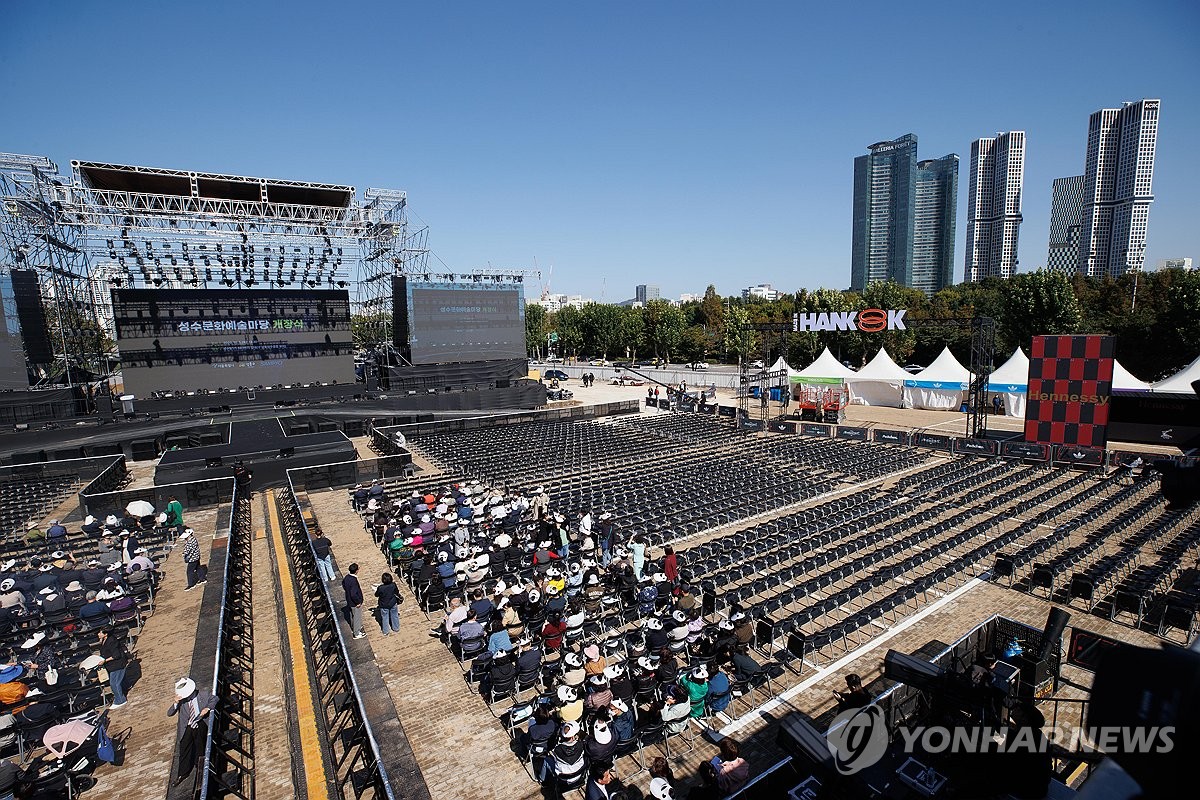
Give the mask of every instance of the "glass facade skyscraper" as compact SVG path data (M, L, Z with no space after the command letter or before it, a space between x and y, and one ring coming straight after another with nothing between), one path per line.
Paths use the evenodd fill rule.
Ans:
M889 280L930 293L953 283L953 254L955 233L958 156L952 154L937 160L917 161L917 137L910 133L896 139L870 145L868 155L856 157L854 164L853 234L852 248L851 288L862 292L870 283Z
M1022 220L1021 208L1025 153L1025 132L1012 131L978 139L972 143L969 184L964 279L972 283L990 275L1005 278L1014 274L1017 266L1019 228Z
M1074 275L1078 270L1078 255L1083 216L1084 175L1054 179L1052 187L1052 206L1046 267L1049 271Z
M1141 270L1144 264L1149 208L1153 200L1152 181L1160 106L1159 99L1146 99L1133 103L1125 103L1121 109L1102 109L1090 115L1087 151L1085 166L1082 225L1077 256L1079 272L1090 277L1115 277L1129 271Z

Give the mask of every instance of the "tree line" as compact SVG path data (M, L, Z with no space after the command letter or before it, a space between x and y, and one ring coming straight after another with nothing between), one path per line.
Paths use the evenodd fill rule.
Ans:
M723 297L710 284L701 300L675 306L664 300L653 300L638 308L592 303L579 308L567 307L551 314L532 302L526 308L526 339L531 358L546 357L549 347L559 356L578 358L637 359L655 357L672 361L736 361L757 358L772 360L782 354L792 366L801 367L815 359L825 347L855 368L863 364L883 345L896 362L928 365L947 344L962 364L970 363L970 320L978 316L992 317L997 323L996 367L1020 345L1028 354L1032 336L1082 333L1114 335L1117 358L1140 379L1154 382L1183 368L1200 354L1200 272L1171 269L1105 280L1040 271L948 287L931 296L890 282L874 283L861 292L832 289L800 290L771 301ZM866 333L860 331L776 332L756 331L746 326L791 321L793 313L852 312L868 308L906 309L907 330ZM548 344L549 334L556 334L556 343Z

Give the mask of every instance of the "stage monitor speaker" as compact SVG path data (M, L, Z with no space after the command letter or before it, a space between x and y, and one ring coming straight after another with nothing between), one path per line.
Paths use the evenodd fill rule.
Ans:
M825 737L822 733L798 713L790 713L780 724L776 740L778 745L787 753L807 765L830 772L834 770L834 761Z
M212 458L205 458L205 467L210 468L221 467L223 464L223 457L214 457Z
M379 380L377 375L374 371L367 373L366 380L366 388L368 392L378 391L379 387Z
M34 269L11 270L10 274L19 325L28 360L35 364L48 364L54 362L54 354L50 341L38 274Z
M1071 617L1069 613L1055 606L1050 610L1042 638L1042 645L1038 655L1039 660L1047 660L1052 653L1057 655L1060 649L1063 632Z
M934 664L911 655L890 650L885 654L884 669L884 676L889 679L897 681L922 690L937 690L941 685L945 671Z
M106 390L102 389L97 392L95 397L97 414L103 416L111 416L113 409L112 395Z

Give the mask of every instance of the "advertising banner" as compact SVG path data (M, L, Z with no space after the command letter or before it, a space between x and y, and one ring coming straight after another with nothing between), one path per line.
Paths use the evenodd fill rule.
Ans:
M992 440L976 439L958 438L954 440L954 453L993 456L997 454L997 442Z
M1047 445L1015 441L1008 441L1001 444L1001 456L1040 461L1049 461L1049 449Z
M860 441L864 442L868 440L867 429L859 427L839 426L837 429L837 438L856 441Z
M1106 445L1112 386L1114 338L1105 336L1035 336L1033 341L1029 370L1025 428L1026 442L1102 448Z
M872 430L872 437L873 441L881 443L904 444L909 444L909 436L907 432L898 430L881 429L877 428Z
M785 421L776 421L769 424L769 430L779 433L796 434L798 429L797 427L797 423Z
M802 423L800 432L805 435L811 436L826 437L830 437L830 426L822 424L806 423Z
M918 446L934 449L949 451L952 446L952 437L941 434L935 434L924 432L917 432L913 437L912 443Z

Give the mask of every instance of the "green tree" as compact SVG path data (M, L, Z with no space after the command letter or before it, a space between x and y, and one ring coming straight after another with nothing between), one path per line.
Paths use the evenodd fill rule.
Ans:
M619 307L609 304L589 303L582 308L582 325L584 336L584 352L599 354L601 358L607 359L610 353L615 353L621 342L623 316Z
M1002 294L1002 315L999 323L1007 345L1029 348L1033 336L1067 334L1078 331L1082 316L1082 310L1070 283L1064 275L1043 270L1035 272L1017 274L1004 283Z
M577 357L584 342L582 311L571 306L566 306L553 315L550 323L552 331L556 332L558 336L556 351L562 357Z
M368 315L352 315L351 323L352 340L355 346L361 348L381 344L390 323L390 313L379 313Z
M549 331L547 327L548 317L546 309L539 304L527 303L525 310L525 332L527 348L527 353L534 358L540 358L544 349Z
M643 308L646 341L654 348L655 357L660 357L669 361L671 353L677 349L685 327L685 318L680 309L663 299L649 300Z
M709 343L709 337L701 325L692 325L685 329L680 344L680 353L689 363L706 360Z
M740 364L742 360L750 358L755 352L757 347L757 332L748 326L752 325L750 313L744 305L736 304L731 304L725 315L725 328L724 345L727 355L736 358Z
M621 307L621 329L620 347L624 348L626 358L637 360L637 349L643 345L645 337L645 327L643 314L641 308L627 307Z
M1179 271L1166 293L1166 305L1155 327L1154 347L1142 347L1148 357L1156 350L1162 352L1155 360L1156 370L1147 373L1147 377L1160 379L1185 367L1200 353L1200 271Z

